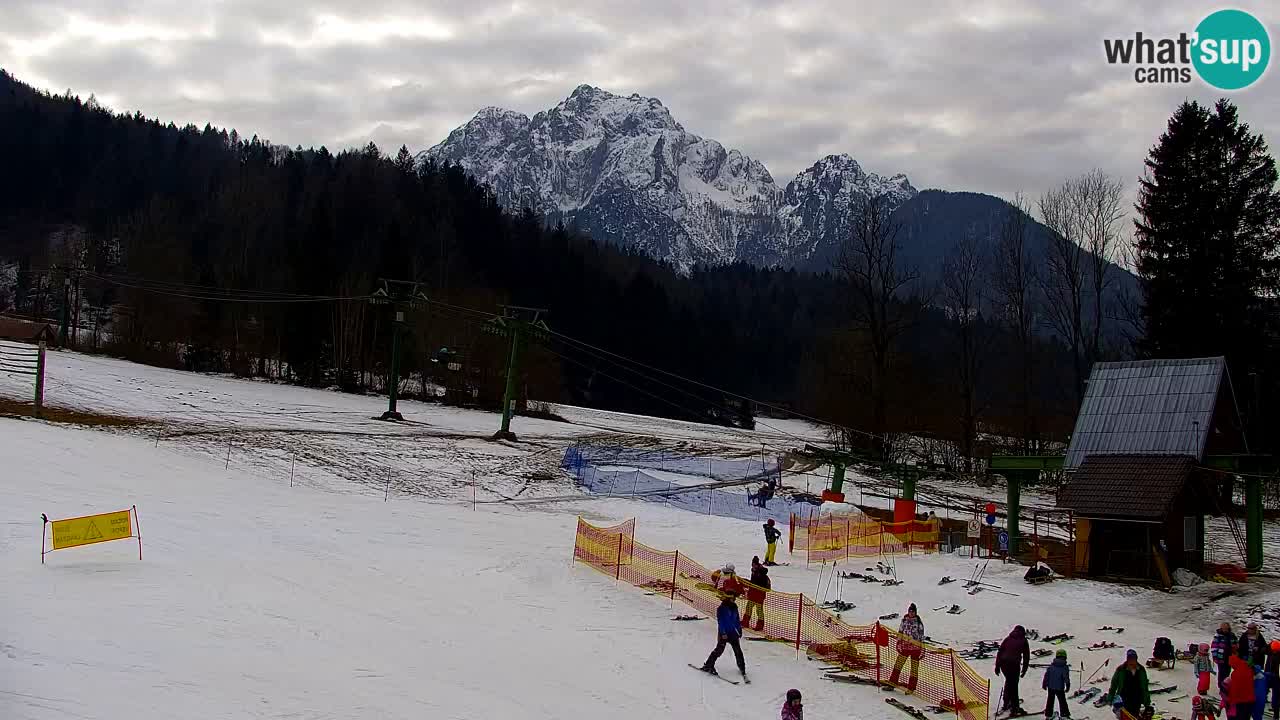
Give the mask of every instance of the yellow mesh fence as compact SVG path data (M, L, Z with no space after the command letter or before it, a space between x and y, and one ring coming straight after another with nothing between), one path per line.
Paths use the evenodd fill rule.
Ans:
M844 515L836 514L803 516L793 513L790 518L791 528L790 540L791 552L805 551L807 563L819 563L859 557L870 557L908 555L914 552L937 552L940 538L940 522L935 518L894 523L886 523L874 520L864 515Z
M679 551L662 551L634 541L634 519L609 528L598 528L579 518L573 557L616 579L684 603L713 618L729 582L737 584L732 590L739 594L744 630L790 644L843 669L860 681L889 684L912 690L915 695L956 713L963 720L987 720L989 705L989 683L948 648L915 641L880 624L852 627L802 594L765 590L737 578L727 581ZM903 522L902 527L877 528L876 543L899 543L908 548L919 542L916 532L929 533ZM937 527L935 522L932 531L936 548Z

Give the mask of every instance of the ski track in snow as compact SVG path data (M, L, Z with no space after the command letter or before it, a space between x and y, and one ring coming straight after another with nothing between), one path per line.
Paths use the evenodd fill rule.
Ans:
M637 540L657 548L679 549L705 565L734 561L740 568L764 549L759 525L633 501L591 499L545 506L469 505L470 470L481 476L480 500L514 492L563 494L566 479L531 483L530 467L553 472L567 444L616 428L613 438L636 443L656 433L698 447L748 454L783 437L574 408L561 409L576 425L517 418L518 445L489 442L496 415L404 402L413 424L395 425L368 420L385 406L382 399L170 371L70 353L50 353L49 403L156 419L169 434L156 446L154 429L106 432L1 418L0 531L0 619L0 718L343 718L405 717L460 718L666 717L775 718L786 688L802 688L811 717L902 718L875 689L824 681L816 663L778 643L748 643L753 685L734 687L690 670L714 645L713 621L672 623L669 617L689 612L570 561L576 515L604 524L637 517ZM1179 646L1207 640L1216 624L1255 604L1276 605L1274 584L1204 585L1172 594L1077 580L1027 587L1017 566L989 565L985 579L1018 598L986 591L970 597L959 582L939 587L939 577L967 578L976 561L954 554L896 559L901 587L828 580L833 568L805 567L799 555L771 572L774 588L855 603L843 619L863 624L917 602L930 638L957 647L1002 638L1012 624L1077 636L1066 645L1073 668L1118 662L1127 646L1146 656L1156 635L1168 635ZM145 560L132 540L58 551L39 564L40 512L55 518L116 510L137 503ZM1022 687L1028 710L1042 708L1039 670L1032 669ZM1189 688L1189 668L1152 676ZM0 376L0 392L22 398L24 384ZM1116 651L1076 650L1103 639L1122 643ZM876 559L836 564L836 571L865 571ZM967 609L959 616L933 610L956 603ZM1127 628L1121 636L1095 631L1104 624ZM1199 607L1226 588L1237 595ZM991 678L990 659L970 663ZM813 430L794 422L786 431L814 435ZM1187 706L1156 701L1174 714ZM295 487L287 477L296 450Z

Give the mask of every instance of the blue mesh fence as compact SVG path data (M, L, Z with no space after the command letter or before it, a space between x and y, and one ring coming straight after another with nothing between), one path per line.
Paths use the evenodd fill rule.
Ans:
M567 449L561 465L575 476L578 485L595 494L629 496L694 512L762 522L770 517L780 524L788 521L794 505L792 498L775 496L760 507L753 496L766 476L780 478L780 465L777 458L736 459L702 458L659 451L578 444ZM690 485L711 482L745 479L759 476L761 483L729 488L706 488L675 492ZM654 470L676 473L689 478L686 482L675 482L648 472Z

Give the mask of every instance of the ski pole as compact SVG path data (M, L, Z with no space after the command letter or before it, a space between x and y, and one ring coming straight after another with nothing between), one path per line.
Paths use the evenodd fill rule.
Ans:
M825 560L824 560L820 569L817 585L815 588L815 592L814 596L817 600L820 591L822 579L823 574L825 570Z
M1081 683L1082 686L1089 683L1101 670L1109 665L1110 659L1111 658L1107 658L1092 674Z

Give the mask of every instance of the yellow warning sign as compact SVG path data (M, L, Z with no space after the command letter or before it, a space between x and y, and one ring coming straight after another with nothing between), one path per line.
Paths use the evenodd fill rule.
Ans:
M54 550L132 537L131 509L116 512L100 514L69 519L52 521L52 545Z

